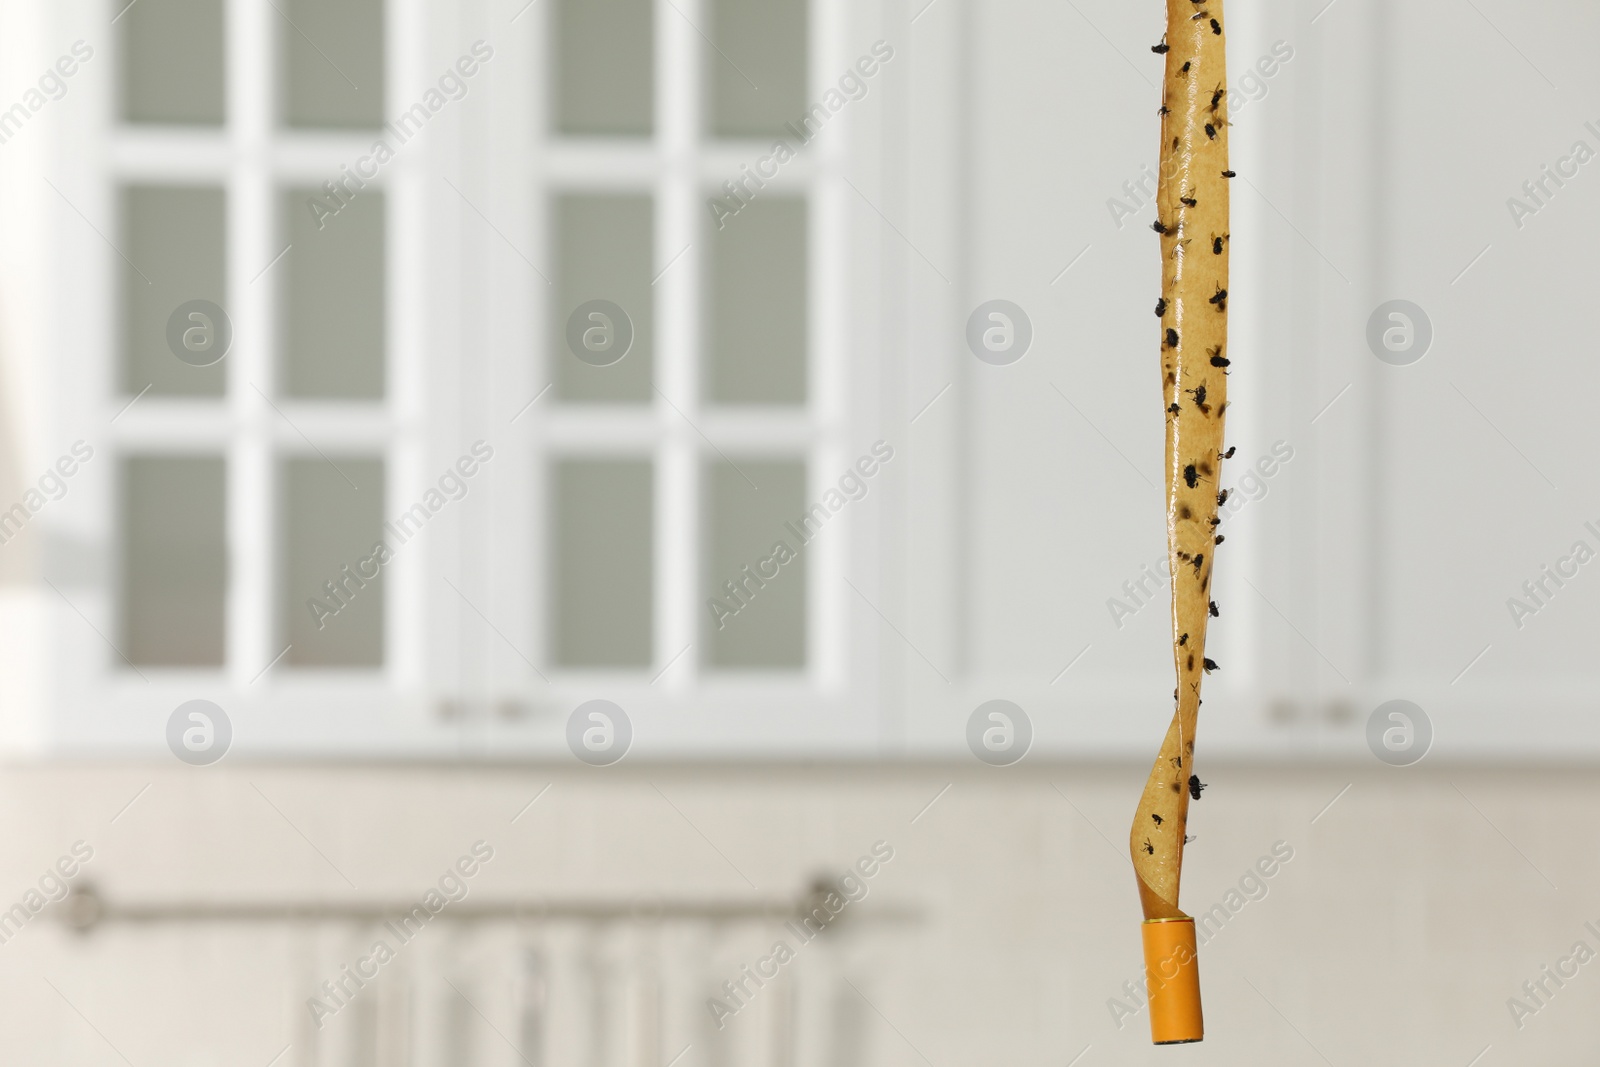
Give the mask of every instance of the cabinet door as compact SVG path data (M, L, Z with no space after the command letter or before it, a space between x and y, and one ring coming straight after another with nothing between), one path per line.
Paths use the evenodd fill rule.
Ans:
M1595 71L1555 42L1582 40L1600 28L1600 11L1571 5L1533 15L1519 27L1489 8L1462 20L1439 20L1421 8L1387 5L1364 15L1379 63L1367 106L1372 213L1349 228L1369 235L1371 265L1360 300L1329 318L1324 333L1341 341L1326 357L1326 372L1354 380L1349 407L1320 424L1365 438L1343 458L1351 469L1321 495L1325 513L1348 512L1346 536L1364 541L1368 566L1349 596L1348 657L1364 665L1373 699L1410 698L1430 715L1441 755L1571 755L1600 747L1600 724L1592 714L1600 668L1591 652L1600 612L1600 577L1590 565L1600 551L1600 477L1591 460L1589 397L1600 371L1589 356L1597 202L1589 186L1600 141L1595 116L1567 102L1593 90ZM1497 86L1470 114L1454 105L1487 81ZM1324 117L1343 108L1330 81Z
M1160 38L1157 15L1108 5L1019 5L957 5L918 24L918 48L938 55L939 84L917 84L917 101L937 117L914 128L905 258L914 286L906 319L912 357L904 374L910 475L904 637L890 639L902 652L907 734L917 746L962 748L977 707L998 698L1019 706L1041 752L1145 756L1170 718L1174 680L1162 465L1164 442L1156 303L1161 272L1155 218L1160 57L1125 42ZM1316 469L1311 431L1290 400L1306 356L1284 341L1296 326L1279 305L1295 277L1320 271L1345 286L1275 209L1299 200L1290 84L1306 64L1265 13L1240 9L1229 30L1236 63L1255 69L1262 91L1229 96L1241 180L1233 189L1232 403L1228 444L1238 447L1218 486L1230 488L1215 592L1220 611L1209 654L1223 667L1207 681L1206 744L1236 752L1273 743L1273 714L1291 691L1323 685L1321 660L1301 664L1296 630L1311 626L1278 585L1293 572L1290 514Z

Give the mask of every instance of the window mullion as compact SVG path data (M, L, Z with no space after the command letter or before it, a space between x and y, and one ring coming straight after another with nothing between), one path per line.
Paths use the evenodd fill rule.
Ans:
M246 688L283 649L277 642L273 592L277 565L271 408L266 398L274 393L274 302L283 247L274 243L276 214L274 176L262 163L269 158L274 117L275 15L268 0L229 0L226 15L227 124L224 135L229 143L227 248L229 306L234 332L227 386L232 428L227 453L227 527L230 553L228 609L227 672L235 688Z
M808 172L805 193L808 203L808 291L807 412L813 433L807 455L812 499L818 499L870 442L859 441L849 401L856 398L845 387L849 349L847 271L841 267L850 262L849 192L842 179L851 126L846 125L829 136L820 136L804 151L816 153L815 167ZM807 625L808 669L812 683L819 691L845 689L852 605L844 598L853 596L842 580L850 573L857 584L876 583L877 573L850 567L849 539L819 538L809 579ZM812 0L807 51L807 103L836 81L845 60L837 43L843 40L844 11L838 0ZM864 391L865 382L857 382L857 390Z
M472 391L464 361L482 346L465 336L455 348L431 342L441 334L436 316L461 313L460 303L430 296L445 293L458 255L464 267L477 261L459 248L430 250L429 205L454 195L436 176L442 169L429 154L445 143L442 129L412 144L398 146L397 159L381 173L386 212L385 311L387 330L385 392L378 404L387 414L388 433L379 451L386 461L386 521L393 522L439 475L438 467L460 455L458 419L448 414L450 401L456 400L458 417ZM408 549L387 529L383 537L397 555L383 577L388 584L384 681L394 693L424 692L440 667L431 651L427 605L455 597L441 579L442 567L476 603L484 604L482 583L463 569L478 553L467 548L470 531L466 508L477 509L478 501L464 500L453 540L445 527ZM436 32L456 42L469 19L415 0L390 0L386 22L386 120L401 113L433 72L431 42ZM473 109L463 108L458 118L468 171L477 161L471 134ZM463 274L457 300L480 289ZM477 240L478 230L462 228L461 241ZM482 202L478 189L463 185L474 201ZM390 144L395 138L385 131L378 137Z
M653 286L657 315L656 386L672 403L655 398L656 416L664 432L658 452L654 598L657 670L679 656L658 684L672 690L686 690L699 676L697 584L701 557L699 550L700 440L692 424L699 424L700 252L696 242L703 202L698 178L703 84L700 40L695 27L704 25L704 6L696 0L658 0L655 8L657 73L656 102L657 146L662 158L657 187L655 250L657 278Z

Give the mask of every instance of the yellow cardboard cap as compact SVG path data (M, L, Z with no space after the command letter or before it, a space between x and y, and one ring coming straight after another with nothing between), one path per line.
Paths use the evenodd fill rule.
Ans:
M1194 919L1186 918L1148 920L1142 925L1144 955L1148 984L1150 1017L1153 1043L1160 1045L1202 1041L1204 1034Z

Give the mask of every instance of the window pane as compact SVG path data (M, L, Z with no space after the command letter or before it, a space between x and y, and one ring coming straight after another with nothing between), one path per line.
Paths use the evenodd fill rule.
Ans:
M385 390L385 262L386 234L384 193L369 187L341 205L314 188L291 190L284 195L282 209L289 221L287 242L293 246L283 260L282 392L293 397L337 399L380 399Z
M127 121L145 123L218 124L225 120L224 31L223 0L141 0L126 7L127 0L114 0L113 6L124 12L118 20L122 43L122 115Z
M121 557L122 606L119 644L124 654L136 665L201 667L222 665L225 654L225 611L227 572L225 463L220 457L141 456L125 459L122 466L123 539Z
M557 398L577 402L649 402L652 390L653 260L653 202L646 196L562 196L553 201L557 274L551 345ZM619 344L615 323L606 325L615 312L586 310L583 306L600 299L621 308L632 328L631 346L619 362L610 362L616 352L599 346ZM593 337L596 349L585 348L584 337Z
M653 465L647 460L565 460L552 465L552 612L548 622L553 662L566 667L647 667L652 661L653 617Z
M651 0L559 0L555 15L555 50L554 119L557 130L567 134L649 136L653 130L653 5Z
M377 128L384 123L384 43L385 33L384 0L273 0L287 59L286 108L287 125L307 127Z
M282 465L283 535L283 600L281 608L290 649L285 661L294 666L345 667L379 667L384 662L384 554L375 555L375 546L383 540L384 464L380 459L336 456L287 459Z
M722 137L765 137L782 134L785 121L799 123L806 108L807 0L707 0L711 37L717 47L705 51L710 76L711 132Z
M225 194L219 189L199 187L129 187L122 194L121 266L125 338L121 388L135 395L150 385L152 395L191 396L222 396L225 386L226 358L207 366L195 366L177 357L168 342L168 320L186 303L202 299L223 307L227 294L225 259Z
M816 520L805 526L805 463L798 461L761 461L735 457L736 466L719 459L707 464L706 567L702 577L706 599L706 664L720 669L802 668L806 661L806 559L799 531L809 536L818 528Z
M805 200L765 195L746 204L737 215L724 219L721 230L708 220L710 275L707 324L710 356L706 370L706 397L714 404L803 404L806 400L807 212Z

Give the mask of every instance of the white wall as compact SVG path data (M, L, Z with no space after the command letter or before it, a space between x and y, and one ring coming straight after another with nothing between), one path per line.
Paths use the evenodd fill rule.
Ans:
M479 837L497 850L472 883L470 902L524 900L532 918L451 946L448 930L429 928L407 952L414 1020L430 1025L461 983L503 1029L514 994L513 945L543 946L561 961L560 935L537 918L540 903L781 899L887 842L895 854L868 883L870 893L796 960L802 1064L913 1065L971 1062L1064 1063L1154 1063L1173 1054L1151 1048L1143 1013L1117 1028L1107 1002L1140 973L1137 906L1121 841L1143 768L1026 763L1004 772L942 766L730 771L623 764L608 771L277 768L225 763L208 771L127 766L7 770L0 807L13 814L0 885L7 906L78 838L96 850L84 871L111 905L186 902L408 900L419 896ZM1208 1038L1186 1054L1204 1063L1267 1064L1467 1062L1492 1044L1484 1063L1588 1063L1600 978L1589 963L1518 1031L1505 1002L1581 941L1600 949L1600 910L1581 890L1599 874L1593 849L1553 812L1583 812L1600 799L1591 771L1396 770L1306 773L1218 765L1193 819L1185 900L1196 913L1212 908L1281 840L1294 853L1201 951ZM36 1064L116 1062L46 979L134 1063L265 1063L289 1042L304 1056L307 987L366 942L327 938L320 970L280 928L104 926L84 937L60 932L49 911L0 949L0 1015L13 1057ZM663 1063L692 1042L683 1064L715 1063L721 1041L744 1042L770 1024L767 1001L714 1036L701 999L681 971L667 999L661 1055L606 1062ZM715 942L695 978L713 986L770 949L770 932L744 927ZM557 1025L580 1015L579 972L556 970L550 980ZM475 1017L480 1058L450 1067L520 1063ZM871 1006L839 1010L840 978L853 982ZM443 1038L419 1040L411 1064L434 1067ZM608 942L630 974L627 927ZM734 1063L789 1063L745 1047ZM830 1044L841 1027L856 1059ZM388 972L358 1003L392 985Z

